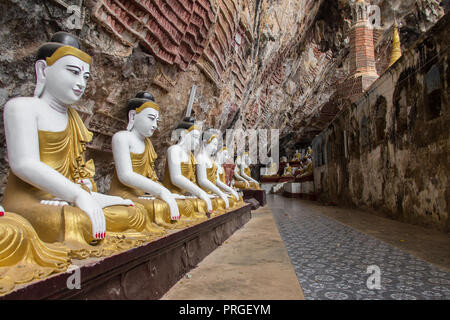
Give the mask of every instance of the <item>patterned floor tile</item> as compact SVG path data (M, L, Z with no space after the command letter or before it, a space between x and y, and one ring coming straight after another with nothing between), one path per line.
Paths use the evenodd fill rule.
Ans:
M307 300L375 300L379 299L388 300L450 300L450 274L401 250L381 241L342 224L335 220L324 216L304 206L297 200L274 195L268 195L268 204L272 212ZM380 289L369 289L376 270L380 270Z

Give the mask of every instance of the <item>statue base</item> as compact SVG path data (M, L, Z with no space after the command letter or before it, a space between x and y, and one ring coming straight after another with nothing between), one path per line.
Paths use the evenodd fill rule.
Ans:
M190 270L246 223L251 219L251 205L248 204L240 208L210 219L186 229L169 231L167 235L145 245L105 258L92 258L84 260L73 260L73 264L79 268L80 282L80 289L68 289L68 283L76 283L73 279L76 272L70 271L52 276L46 279L25 285L0 298L0 300L15 299L87 299L91 300L102 299L119 299L123 300L132 299L159 299Z
M245 201L252 198L256 199L259 203L261 207L265 206L267 202L266 199L266 192L265 190L247 189L243 189L241 190L243 193L243 197L244 201Z
M287 183L283 186L283 196L294 198L299 198L316 201L317 196L315 193L313 176L306 176L308 177L296 178L295 182L291 182Z

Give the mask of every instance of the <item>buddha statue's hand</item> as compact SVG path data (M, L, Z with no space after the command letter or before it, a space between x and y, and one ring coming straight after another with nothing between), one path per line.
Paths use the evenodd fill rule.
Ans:
M128 199L124 199L120 197L100 194L101 193L92 192L91 194L92 196L102 208L118 205L130 206L134 206L134 204L132 200Z
M95 239L103 239L105 236L106 227L106 223L104 215L102 208L94 198L90 194L85 191L83 191L75 198L74 202L77 207L87 214L91 221L92 227L92 234Z
M84 178L85 179L81 179L77 181L78 184L86 186L91 192L93 191L93 187L92 183L90 179Z
M226 208L229 208L229 202L226 194L225 193L221 193L223 194L220 194L220 196L224 201L226 205Z
M207 193L202 190L201 190L197 196L201 199L205 201L207 205L207 208L208 212L212 212L212 204L210 198Z
M164 189L160 191L159 197L160 199L166 202L169 206L171 218L171 220L178 220L180 219L180 215L177 203L176 202L175 198L172 193L168 190Z

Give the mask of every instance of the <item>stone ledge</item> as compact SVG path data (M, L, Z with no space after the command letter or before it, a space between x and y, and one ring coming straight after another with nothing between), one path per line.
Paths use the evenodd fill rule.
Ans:
M241 190L243 193L243 197L244 201L247 199L253 198L257 200L262 208L263 207L265 206L267 202L266 198L266 194L265 190L247 189L243 189Z
M74 264L80 267L81 275L81 289L68 289L66 284L69 277L73 275L73 272L62 273L40 281L29 284L1 297L0 300L25 299L142 299L158 299L211 252L223 243L227 238L251 219L250 204L235 210L210 219L189 228L177 231L172 231L167 235L145 245L105 258L81 260L74 260Z

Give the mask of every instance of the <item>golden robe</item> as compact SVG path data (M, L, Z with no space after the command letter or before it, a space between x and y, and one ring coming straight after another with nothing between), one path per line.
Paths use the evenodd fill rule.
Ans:
M159 199L150 200L139 198L146 195L145 192L135 188L129 187L120 182L117 176L117 172L115 172L110 189L109 194L129 199L145 206L152 222L159 226L168 229L183 228L189 225L192 225L195 219L191 218L194 213L194 205L189 201L178 199L176 200L180 214L180 220L171 220L170 209L168 204L164 201ZM145 149L143 153L139 154L130 152L130 156L132 164L133 171L140 175L159 183L154 167L157 155L149 138L145 138Z
M152 236L146 232L148 228L145 208L137 203L134 207L122 206L111 206L103 209L105 216L107 233L106 240L93 240L91 221L87 214L73 205L57 206L40 204L41 200L52 200L54 196L27 183L15 175L10 171L4 195L3 205L7 211L14 212L26 218L36 231L40 239L48 243L63 242L70 250L71 257L80 258L106 256L118 251L130 248L151 240ZM84 158L85 144L92 139L92 133L87 129L76 111L69 107L68 112L68 123L66 129L60 132L38 131L39 142L40 160L63 175L76 184L79 178L91 180L95 191L96 189L93 174L94 169L92 160L86 162Z
M4 216L0 217L0 296L6 294L14 289L17 285L45 278L55 273L63 272L68 268L71 263L69 256L69 250L61 245L47 244L40 240L30 223L24 218L14 213L6 212Z

